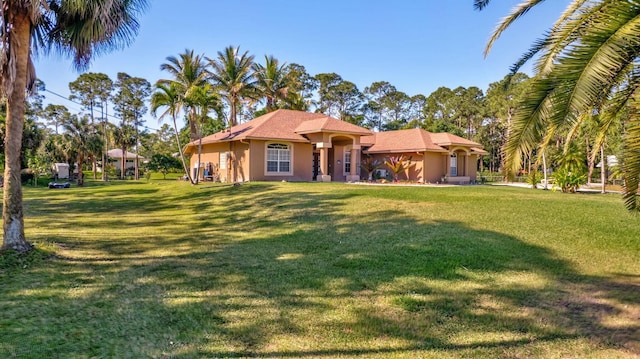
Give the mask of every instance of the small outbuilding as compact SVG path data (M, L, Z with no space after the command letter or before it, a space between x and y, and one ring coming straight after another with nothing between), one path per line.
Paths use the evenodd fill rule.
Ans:
M69 164L65 163L54 163L52 166L52 170L55 178L60 179L68 179L69 177Z

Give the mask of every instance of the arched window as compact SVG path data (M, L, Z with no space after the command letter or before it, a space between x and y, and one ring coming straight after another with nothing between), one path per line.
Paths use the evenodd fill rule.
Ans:
M279 143L272 143L267 145L266 156L266 172L269 174L291 174L291 149L290 145Z

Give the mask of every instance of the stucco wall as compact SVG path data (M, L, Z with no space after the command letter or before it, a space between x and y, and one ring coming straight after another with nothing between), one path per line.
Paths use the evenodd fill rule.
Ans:
M295 143L283 141L273 141L251 140L250 153L251 151L250 159L251 173L250 180L255 181L280 181L284 180L291 181L312 181L313 146L308 143ZM291 146L292 150L292 175L271 175L266 173L266 147L268 143L283 143Z
M219 168L220 163L220 152L224 153L229 151L229 143L217 143L215 144L206 144L202 146L202 151L200 159L202 163L210 162ZM197 147L193 154L186 159L189 161L190 172L193 176L195 165L198 161ZM226 176L226 170L220 170L220 176ZM200 171L199 175L201 180L204 175L203 171Z
M448 154L443 155L442 153L427 152L425 155L426 168L424 182L427 183L439 183L446 172L446 162L448 159Z
M477 179L478 156L479 155L474 154L469 157L469 172L468 176L469 176L471 181L476 181Z

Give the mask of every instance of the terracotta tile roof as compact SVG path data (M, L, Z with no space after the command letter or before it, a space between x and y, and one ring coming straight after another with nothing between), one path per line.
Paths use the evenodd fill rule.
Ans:
M433 141L430 133L422 129L409 129L407 130L402 130L382 132L378 132L371 136L365 136L361 138L361 145L366 146L372 146L365 150L369 153L386 153L430 151L431 152L447 152L447 150L437 144Z
M364 135L369 135L373 133L371 131L356 125L343 121L335 119L331 117L325 116L325 117L302 122L295 130L296 133L301 134L324 132L329 132L353 134Z
M372 134L369 130L363 128L322 114L280 109L256 118L250 121L219 132L203 138L201 144L251 139L266 139L283 140L293 142L310 142L302 134L317 132L334 132L354 134ZM198 142L194 141L186 145L187 148L197 146Z
M474 147L481 148L484 146L476 142L448 133L445 132L441 133L431 133L432 138L433 142L441 146L460 145L470 147Z
M483 149L477 148L471 148L471 153L482 155L487 155L490 153Z

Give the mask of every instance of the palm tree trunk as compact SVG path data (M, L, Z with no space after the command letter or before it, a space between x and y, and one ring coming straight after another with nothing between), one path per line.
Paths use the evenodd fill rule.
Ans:
M84 157L82 155L78 155L77 159L78 165L78 172L77 185L79 186L83 186L84 184L84 174L82 170L83 165L82 165L84 161Z
M190 182L190 183L195 184L190 173L189 168L186 163L182 149L181 143L180 141L179 134L175 117L176 116L172 117L173 121L174 131L175 136L177 145L178 145L178 149L181 159L185 173Z
M234 97L232 97L230 103L230 110L229 127L232 127L236 125L236 115L237 99Z
M12 83L13 87L7 93L7 111L5 141L5 163L3 201L3 241L2 250L11 249L23 252L30 250L33 246L26 240L24 232L24 219L20 171L21 167L20 160L22 137L24 123L28 65L30 50L31 23L27 14L20 12L14 14L11 32L9 36L9 51L15 54L15 58L10 61L15 61L15 78Z
M139 147L138 149L139 138L138 121L136 118L135 122L136 128L136 141L135 148L136 154L134 166L134 178L135 180L139 180L139 159L138 155Z
M548 179L547 168L546 157L543 149L542 157L543 165L544 185L543 189L546 190L548 189Z
M198 132L196 124L196 119L197 115L195 111L195 107L192 107L189 112L189 116L190 136L190 141L194 141L199 138L198 137Z
M592 177L595 167L595 156L592 156L592 150L589 141L588 137L586 140L586 149L588 168L587 181L587 185L591 185L592 181Z
M200 183L199 182L199 177L201 169L201 163L202 143L202 136L200 136L198 146L198 166L196 170L195 183L196 184Z
M606 193L606 184L607 180L606 171L606 159L604 153L604 144L600 147L601 165L601 193Z
M121 173L121 180L125 180L126 176L125 177L126 169L126 146L123 146L122 149L122 154Z

